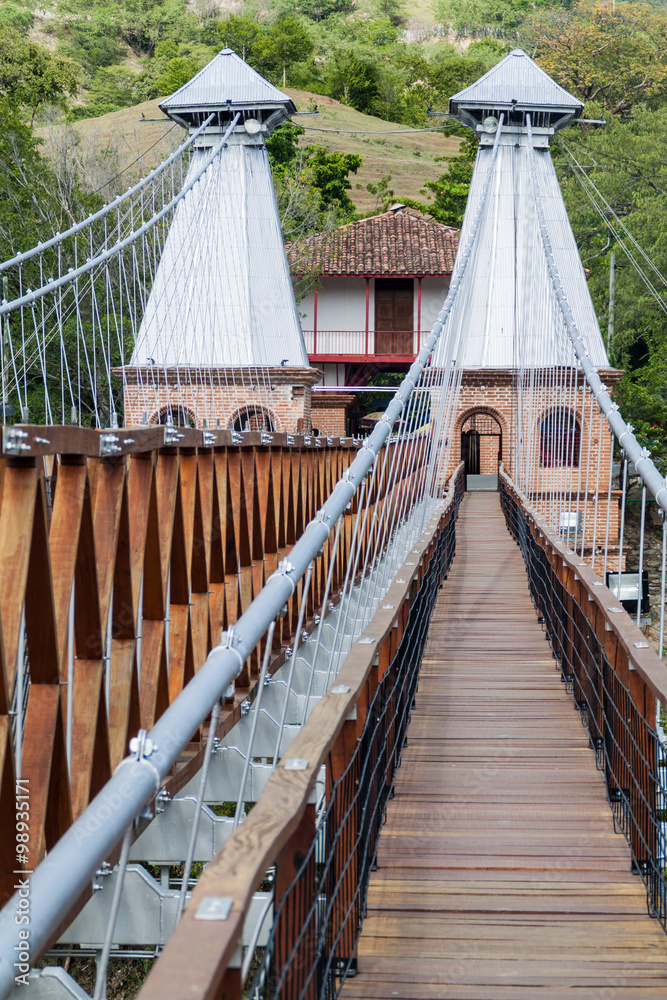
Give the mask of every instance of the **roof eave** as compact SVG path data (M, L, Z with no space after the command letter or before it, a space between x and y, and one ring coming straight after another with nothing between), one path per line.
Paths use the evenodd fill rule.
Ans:
M193 114L206 111L230 111L234 113L245 110L270 110L285 109L286 114L292 114L296 112L296 106L291 99L287 102L279 101L247 101L236 103L231 103L216 101L207 102L203 101L196 104L169 105L167 99L157 106L170 117L174 114Z

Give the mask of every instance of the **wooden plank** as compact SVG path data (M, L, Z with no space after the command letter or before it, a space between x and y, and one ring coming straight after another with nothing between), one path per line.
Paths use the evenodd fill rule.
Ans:
M103 683L103 664L101 660L85 660L77 658L74 665L74 682L76 694L74 705L72 735L72 817L77 818L109 778L111 773L106 707Z
M12 697L17 658L18 642L29 563L37 482L37 472L35 467L24 463L8 464L5 470L0 521L0 618L3 628L5 660L9 697Z
M596 771L594 755L532 607L521 554L506 530L496 494L468 494L457 522L457 555L433 613L408 740L380 839L377 871L371 877L367 913L358 950L358 975L342 988L345 1000L398 997L413 1000L447 996L495 1000L605 996L654 997L667 990L667 938L657 922L647 916L644 886L631 872L628 845L615 831L602 776Z

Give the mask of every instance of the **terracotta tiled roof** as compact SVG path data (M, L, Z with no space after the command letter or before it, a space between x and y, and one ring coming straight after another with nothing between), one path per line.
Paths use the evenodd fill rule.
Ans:
M342 226L327 237L315 235L307 239L305 248L301 245L298 252L299 268L308 271L314 269L323 276L346 275L446 275L452 273L459 239L460 231L413 213L400 205L382 214Z

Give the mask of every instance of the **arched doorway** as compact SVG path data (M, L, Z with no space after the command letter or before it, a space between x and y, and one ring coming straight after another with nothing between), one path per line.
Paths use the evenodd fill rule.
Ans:
M461 426L461 460L465 463L465 476L473 478L473 482L468 481L468 488L485 489L497 489L497 481L498 465L502 457L502 429L498 420L491 413L478 411L465 416Z

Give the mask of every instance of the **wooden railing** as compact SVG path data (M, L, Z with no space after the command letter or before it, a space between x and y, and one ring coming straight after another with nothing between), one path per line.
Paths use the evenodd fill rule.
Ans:
M353 646L333 686L318 703L250 813L202 873L183 916L141 990L141 1000L199 1000L216 996L241 999L243 992L240 948L244 922L254 892L266 877L267 868L275 864L272 935L258 966L267 976L261 994L276 997L314 997L340 983L352 966L364 905L363 889L374 859L384 806L391 792L410 713L422 648L435 595L454 555L454 528L463 482L461 464L452 479L452 486L396 577L369 626ZM316 830L313 790L322 765L326 767L326 808ZM202 900L218 899L224 920L200 919Z
M0 815L15 814L17 773L30 795L30 828L18 857L14 823L0 823L0 890L4 901L15 885L17 867L33 868L98 792L127 751L129 738L141 727L149 729L196 672L223 631L237 621L355 457L357 443L351 439L322 439L253 433L242 435L167 427L98 431L75 427L4 427L0 480ZM396 483L389 489L389 463L380 456L370 498L372 509L417 486L428 457L422 440L408 446ZM217 736L223 737L239 717L243 700L253 700L259 665L259 648L239 675L234 696L221 713ZM301 583L275 631L271 673L282 664L297 623ZM201 766L202 732L184 749L165 790L173 795ZM331 540L315 560L305 626L309 631L323 595L331 551ZM345 515L331 598L335 603L351 541L356 498ZM371 516L361 548L371 543L374 521Z
M599 769L604 773L609 801L618 827L625 835L631 848L634 867L646 884L648 909L667 930L667 759L656 728L656 705L667 706L667 667L610 590L597 578L589 563L566 547L537 514L501 468L501 500L509 528L523 551L535 608L546 631L563 676L586 725Z

